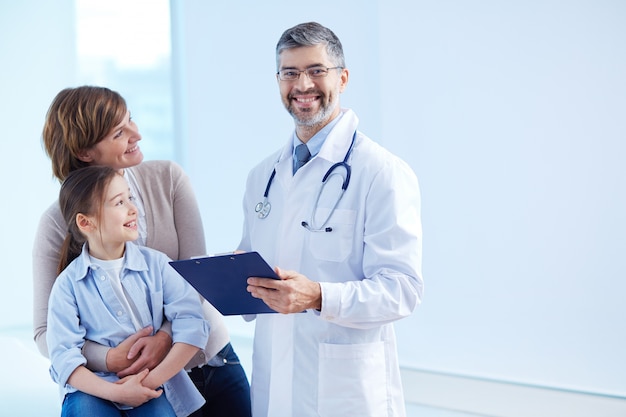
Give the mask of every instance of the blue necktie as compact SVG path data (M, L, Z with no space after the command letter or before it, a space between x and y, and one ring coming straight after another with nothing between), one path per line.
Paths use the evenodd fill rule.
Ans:
M293 173L295 174L295 172L305 164L307 163L311 155L306 144L301 144L296 147L295 151L296 161Z

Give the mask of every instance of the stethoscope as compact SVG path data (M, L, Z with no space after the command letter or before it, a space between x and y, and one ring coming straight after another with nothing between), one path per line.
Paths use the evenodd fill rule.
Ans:
M316 199L312 212L310 222L302 221L301 225L308 230L312 232L331 232L333 227L326 227L326 225L342 198L349 184L351 175L351 167L347 162L351 154L355 141L356 135L355 131L349 148L342 162L338 162L330 167L323 177L321 186ZM346 170L346 175L343 181L340 194L325 220L318 228L314 224L315 212L316 212L320 197L330 175L340 175L335 170L342 166ZM274 168L267 183L263 197L263 201L256 204L255 211L260 219L265 219L269 214L271 210L271 204L268 200L269 191L276 173L276 169Z

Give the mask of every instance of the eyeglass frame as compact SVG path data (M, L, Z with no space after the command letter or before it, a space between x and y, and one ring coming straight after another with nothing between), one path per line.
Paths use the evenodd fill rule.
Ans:
M299 80L301 74L304 72L309 79L315 79L324 78L328 76L329 72L333 69L339 69L343 70L345 68L341 66L332 67L315 66L304 69L306 70L288 69L284 69L277 72L276 75L280 81L295 81ZM296 78L290 79L286 79L282 78L281 72L285 71L297 72ZM324 69L323 75L313 76L309 75L309 71L314 70L319 70Z

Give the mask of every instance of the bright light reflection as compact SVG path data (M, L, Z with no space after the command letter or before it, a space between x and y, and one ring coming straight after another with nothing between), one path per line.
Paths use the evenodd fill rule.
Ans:
M109 0L105 1L87 0L76 0L77 42L78 55L83 58L97 60L111 60L120 69L153 67L160 61L169 57L170 53L170 39L169 0Z

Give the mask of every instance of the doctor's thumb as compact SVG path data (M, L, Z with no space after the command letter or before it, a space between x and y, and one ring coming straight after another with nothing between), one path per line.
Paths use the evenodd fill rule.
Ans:
M275 266L274 269L274 271L278 277L282 279L281 274L282 274L282 270L277 266Z

